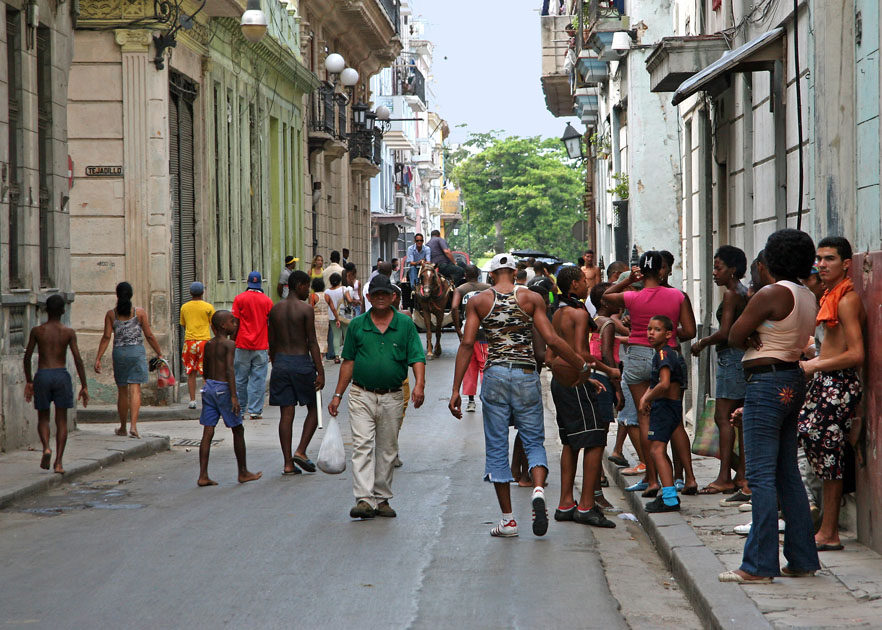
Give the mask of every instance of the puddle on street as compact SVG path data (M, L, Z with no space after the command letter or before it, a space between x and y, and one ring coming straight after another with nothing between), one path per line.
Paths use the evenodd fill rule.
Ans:
M129 495L129 491L120 486L128 481L126 478L117 480L98 480L89 482L72 483L51 493L38 496L20 502L15 506L4 511L14 511L32 514L38 516L56 516L73 511L90 509L113 510L131 510L143 508L144 504L124 502Z

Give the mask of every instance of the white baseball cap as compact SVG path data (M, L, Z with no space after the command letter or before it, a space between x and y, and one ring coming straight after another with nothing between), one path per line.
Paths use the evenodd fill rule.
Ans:
M501 253L494 256L490 263L489 271L493 272L499 269L505 268L515 270L516 268L516 263L513 256L511 254Z

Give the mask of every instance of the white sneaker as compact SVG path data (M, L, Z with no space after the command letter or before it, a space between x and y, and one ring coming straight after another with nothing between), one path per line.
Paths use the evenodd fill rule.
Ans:
M465 410L467 412L475 412L476 410L476 405L475 401L471 400L467 402Z
M747 536L751 530L752 522L744 525L735 526L734 529L735 533L743 536ZM778 532L782 534L785 530L786 524L783 519L778 519Z
M749 503L745 503L738 506L738 510L741 512L751 512L752 510L752 504L748 502Z
M190 409L195 409L197 408L197 404L195 400L193 400L189 402L188 407Z
M490 535L494 537L514 537L518 536L517 522L513 519L507 521L501 518L498 525L491 529Z

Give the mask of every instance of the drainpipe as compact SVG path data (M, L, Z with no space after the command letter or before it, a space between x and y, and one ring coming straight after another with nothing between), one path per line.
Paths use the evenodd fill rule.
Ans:
M318 237L318 206L320 202L322 185L321 182L317 182L313 181L312 208L312 226L313 238L312 242L313 250L313 259L318 253L318 246L319 242Z

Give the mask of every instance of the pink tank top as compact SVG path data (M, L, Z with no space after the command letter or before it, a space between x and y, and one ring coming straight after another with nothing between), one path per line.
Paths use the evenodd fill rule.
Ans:
M798 361L814 329L818 307L816 299L809 289L793 282L781 280L776 283L787 288L793 294L794 306L791 312L783 319L777 321L771 320L764 320L757 329L763 346L758 350L752 347L748 348L741 360L745 362L761 358L774 358L786 363Z
M598 332L594 333L589 333L589 350L592 356L599 360L602 360L602 341L601 339L603 331L607 326L614 325L613 321L608 321L603 324ZM617 365L619 361L619 354L620 340L614 338L613 357ZM612 368L616 366L608 366Z
M631 334L627 343L644 346L650 346L647 336L647 327L651 318L657 315L664 315L670 318L676 331L679 325L679 317L681 305L685 298L682 292L672 287L657 287L645 288L636 292L625 292L623 295L626 307L629 311L631 322ZM679 343L675 334L668 343L672 347L677 347Z

